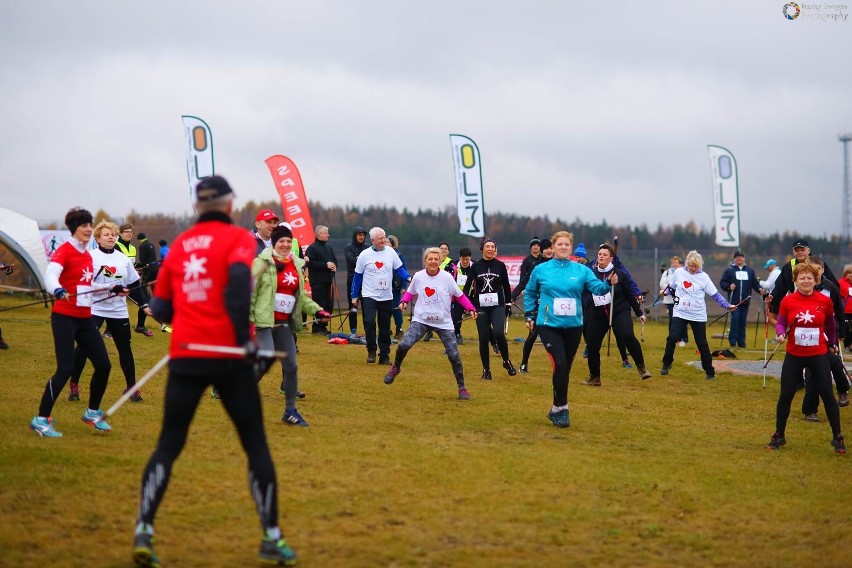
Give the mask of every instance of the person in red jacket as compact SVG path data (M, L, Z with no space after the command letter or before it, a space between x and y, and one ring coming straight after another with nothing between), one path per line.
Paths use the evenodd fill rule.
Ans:
M820 293L815 293L815 288L822 275L822 268L806 260L796 264L792 270L796 291L781 300L776 326L777 338L780 342L787 340L786 353L781 372L781 387L776 409L776 430L767 446L770 450L777 450L786 444L785 429L793 399L805 368L809 367L819 395L823 402L832 431L832 445L837 454L846 454L846 448L840 425L839 407L832 388L831 375L828 358L829 346L833 350L836 344L836 321L834 317L834 305L830 298Z
M51 290L56 300L52 308L51 321L57 364L57 369L45 386L38 412L30 424L30 428L42 437L61 437L51 416L53 405L74 371L74 359L75 341L84 356L92 361L94 371L91 381L88 409L83 414L82 421L105 433L111 429L99 407L106 389L111 366L103 340L91 316L92 293L97 289L111 289L113 293L126 295L127 289L120 285L101 288L94 285L93 262L87 247L93 232L93 215L83 208L73 208L66 214L65 223L71 233L71 238L60 246L51 257L45 276L46 288Z
M848 351L852 345L852 264L845 266L842 278L839 279L840 296L844 307L844 318L846 329L846 333L844 339L844 348Z
M202 179L197 185L195 209L199 216L195 225L177 237L161 267L151 307L157 320L172 324L168 383L166 387L163 422L158 443L143 472L133 554L136 564L142 566L160 566L153 547L154 519L169 482L172 466L183 449L191 422L203 393L210 384L214 385L228 414L238 431L241 444L247 454L250 489L259 514L263 533L259 554L260 562L282 565L295 565L296 555L283 538L278 523L278 501L276 476L263 425L263 415L254 369L256 345L250 337L249 316L251 289L251 267L257 245L250 234L232 224L233 191L224 178L213 176ZM205 344L223 348L244 347L243 354L205 351L193 348L192 344Z

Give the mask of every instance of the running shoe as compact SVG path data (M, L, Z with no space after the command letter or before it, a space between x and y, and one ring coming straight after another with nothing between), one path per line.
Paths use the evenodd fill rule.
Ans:
M287 409L282 418L283 422L289 425L308 427L308 424L299 413L297 409Z
M626 368L629 369L634 367L632 365L627 358L624 358L622 362L623 366L623 368Z
M466 388L462 387L458 389L458 396L459 400L470 400L470 394Z
M69 392L68 401L80 401L79 388L79 383L69 382Z
M169 326L167 324L163 323L162 325L161 323L161 332L168 333L172 333L173 329Z
M385 384L389 385L393 383L396 377L402 370L395 364L391 365L383 380Z
M368 352L367 362L368 364L372 364L376 363L376 356L375 352Z
M817 414L818 413L811 413L805 415L804 420L810 422L819 422L819 418Z
M296 398L298 399L302 399L306 397L306 394L300 390L297 390L296 394ZM283 395L287 395L284 387L284 383L282 382L279 388L279 394Z
M397 329L394 336L395 339L399 340L403 339L404 335L404 333L401 329ZM355 332L356 331L353 331L353 335Z
M139 403L143 402L143 399L141 395L141 391L138 390L132 394L129 398L130 401L135 403ZM125 394L130 389L126 389L123 394Z
M714 380L715 378L715 371L713 370L709 370L711 371L706 371L706 379L709 380Z
M500 354L500 350L495 340L494 342L491 342L492 350L493 348L494 353L499 355Z
M424 342L430 342L433 336L433 332L432 330L428 330L424 336L423 339Z
M678 342L678 346L680 347L684 347L686 346L686 342L682 340Z
M775 450L779 449L787 443L786 438L782 435L776 432L772 436L770 441L766 448L770 450Z
M647 369L645 366L637 366L637 370L643 381L652 377L652 375Z
M55 438L62 437L62 433L55 430L55 424L51 416L46 418L37 416L34 417L29 426L34 431L39 435L43 437L51 437Z
M506 369L509 376L514 376L518 373L510 360L505 360L507 361L503 361L503 365L504 369Z
M553 424L554 425L561 428L566 428L570 426L569 413L568 409L563 409L555 412L552 411L548 413L548 417Z
M528 368L526 363L522 363L519 368L519 372L523 374L527 374L528 372Z
M492 376L490 370L491 369L484 369L482 375L482 379L485 380L492 380Z
M134 331L143 335L147 337L151 337L154 335L153 332L144 327L136 327L135 326Z
M664 376L668 375L671 368L671 366L668 366L664 364L661 369L660 371L660 375Z
M211 389L211 397L217 400L220 400L221 398L216 388L215 387Z
M841 407L845 407L849 406L849 400L848 393L839 393L838 396L838 405Z
M10 347L8 343L1 337L0 338L0 349L4 350L8 350Z
M380 356L379 359L379 364L382 365L390 365L391 363L389 356Z
M590 375L586 380L581 382L582 385L600 387L601 385L601 381L599 376L594 376Z
M846 449L844 437L843 435L838 435L833 439L831 443L834 448L835 452L840 455L846 455Z
M282 566L295 566L297 563L297 555L283 538L276 540L264 538L261 543L258 559L259 563Z
M588 348L589 347L585 347L582 355L584 359L585 358L588 358L589 355Z
M135 535L133 546L133 558L134 562L137 567L152 568L160 568L161 564L154 550L154 536L149 534L141 533Z
M458 345L463 345L464 343L464 339L463 337L460 333L456 335L456 340Z
M101 410L92 411L87 408L82 417L83 422L92 426L98 431L105 432L110 431L111 429L110 425L106 422L104 414Z
M112 339L113 337L110 331L106 330L102 335L103 338L106 339Z

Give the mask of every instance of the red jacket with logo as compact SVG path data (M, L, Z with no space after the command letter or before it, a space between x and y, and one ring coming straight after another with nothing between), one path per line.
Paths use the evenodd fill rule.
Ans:
M825 331L833 343L836 335L833 303L830 298L817 291L807 296L797 291L783 298L781 302L776 326L776 330L780 335L787 329L787 338L786 353L800 357L808 357L824 355L828 352L828 344L824 335Z
M62 265L62 271L59 277L60 286L66 290L69 295L82 294L66 300L58 300L53 304L52 312L78 318L91 318L91 294L93 279L93 262L88 250L81 252L74 247L71 243L66 241L56 250L51 258L50 262Z

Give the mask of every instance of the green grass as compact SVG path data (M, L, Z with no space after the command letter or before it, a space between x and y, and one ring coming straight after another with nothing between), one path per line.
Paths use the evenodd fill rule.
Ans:
M385 368L366 364L364 346L331 346L317 336L300 335L300 386L309 396L298 405L310 428L283 426L279 368L261 384L267 430L280 484L281 525L304 566L726 566L849 565L844 543L852 525L845 499L851 462L832 453L828 423L810 424L802 421L797 397L787 431L789 445L775 453L764 449L774 428L777 379L762 390L762 378L719 373L714 382L684 363L698 359L693 349L678 349L671 375L659 377L665 325L648 325L644 351L654 378L641 382L635 370L623 370L616 354L603 362L602 388L579 386L588 369L578 353L569 390L572 427L558 430L545 418L551 403L549 363L541 346L534 349L530 374L509 378L493 356L494 381L482 382L477 348L471 340L461 347L472 401L458 402L453 377L439 340L416 345L394 385L382 383ZM12 350L1 352L0 421L4 433L0 466L0 566L128 566L141 471L155 444L161 418L165 372L143 387L144 404L126 404L112 419L113 432L99 435L80 421L88 391L88 373L83 377L83 402L69 403L64 392L53 413L64 438L43 440L27 429L54 364L47 310L37 306L6 313L1 323ZM168 566L253 566L260 533L247 485L245 460L234 431L218 401L204 397L157 519L158 553ZM133 335L139 376L165 354L168 336L159 332L152 338ZM124 386L113 345L107 342L114 365L104 409L119 397ZM509 338L525 335L520 319L512 318ZM513 361L519 365L521 344L510 343ZM850 432L850 409L841 410L844 428ZM740 355L760 360L763 350ZM465 337L473 337L473 325L465 323Z

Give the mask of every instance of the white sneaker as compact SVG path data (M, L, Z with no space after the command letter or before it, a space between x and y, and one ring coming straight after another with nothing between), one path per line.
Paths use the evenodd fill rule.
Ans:
M682 341L682 340L678 342L678 346L681 347L685 347L686 345L685 341Z

